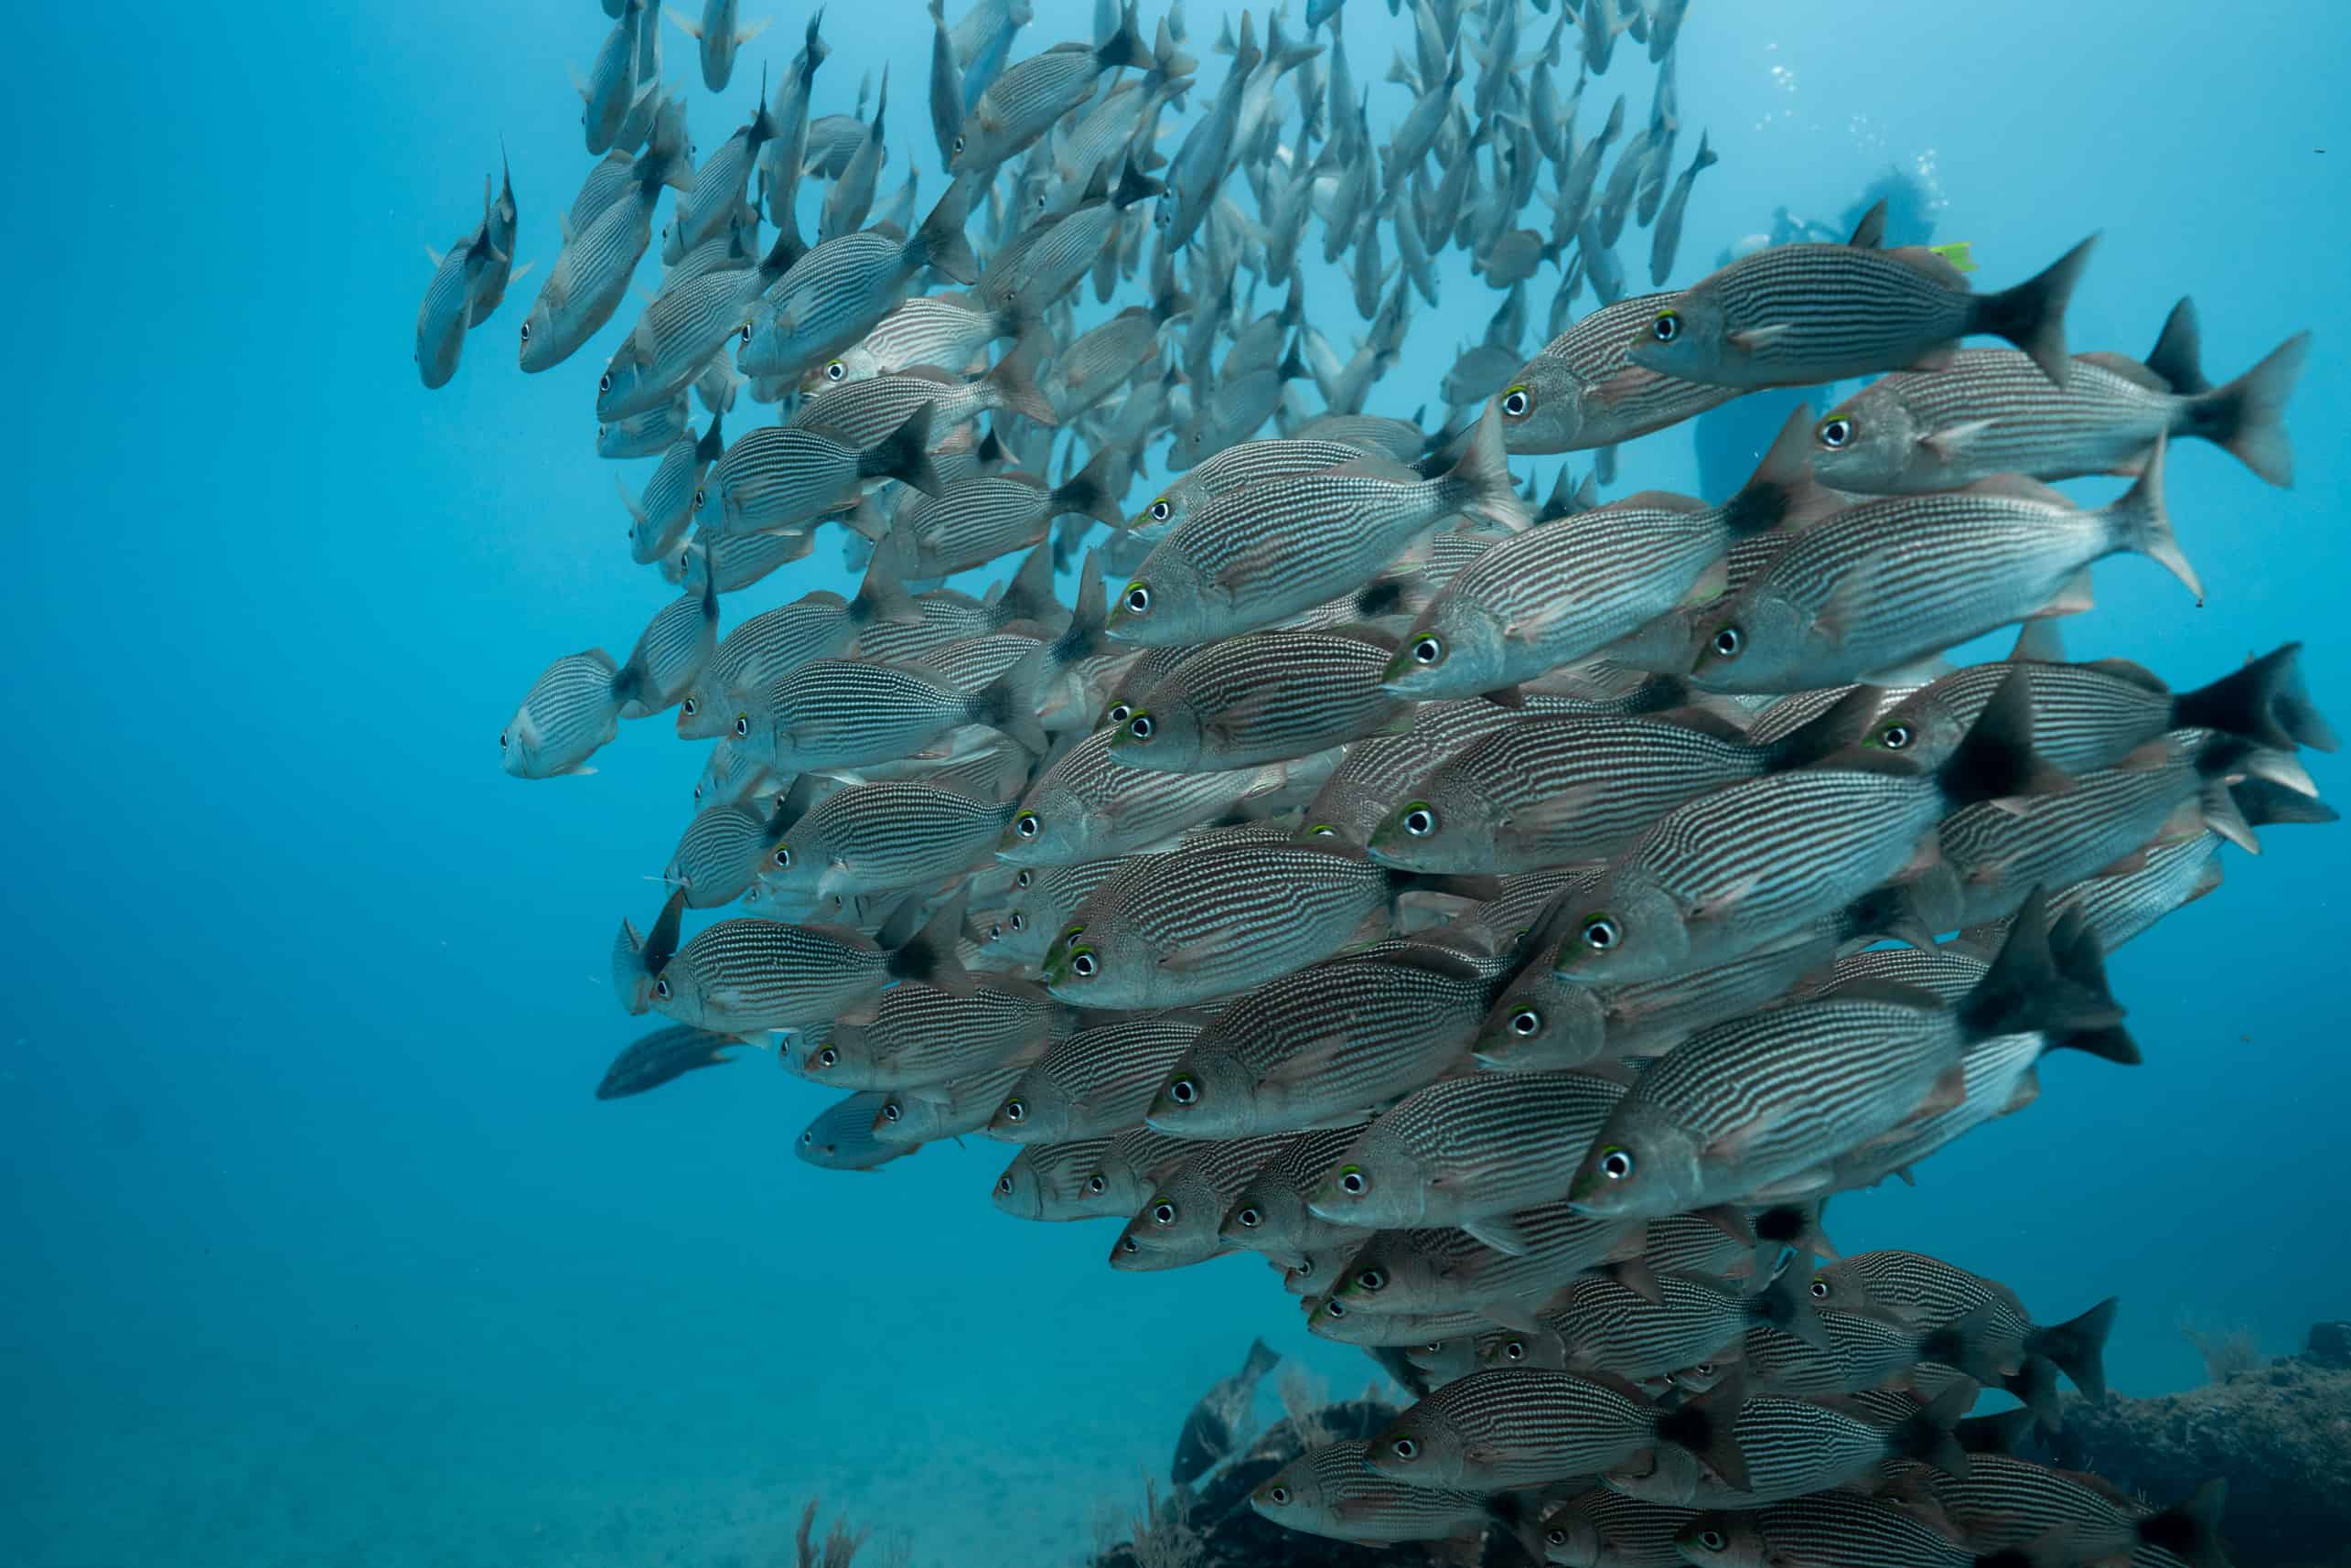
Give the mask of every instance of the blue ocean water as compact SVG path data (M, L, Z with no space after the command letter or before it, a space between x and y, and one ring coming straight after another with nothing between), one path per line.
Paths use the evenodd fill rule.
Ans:
M553 261L555 220L586 169L565 62L585 66L608 23L587 0L465 7L145 7L98 28L51 7L20 16L33 47L5 113L16 157L16 427L28 435L1 669L16 737L0 790L16 833L7 896L20 954L1 1058L0 1561L42 1568L128 1564L738 1563L778 1562L804 1496L908 1537L920 1564L1068 1563L1086 1550L1103 1497L1131 1510L1194 1399L1259 1333L1345 1392L1371 1370L1355 1353L1313 1341L1255 1264L1113 1274L1103 1229L1018 1225L985 1201L1005 1151L981 1139L859 1176L803 1165L789 1143L823 1098L755 1058L617 1104L588 1091L639 1025L612 1005L604 954L619 915L646 918L701 759L659 721L626 728L590 779L524 784L500 775L493 738L531 678L555 654L628 642L672 590L628 561L611 465L591 455L593 381L630 314L555 372L524 379L511 348L535 275L468 344L454 384L422 392L409 353L425 254L478 219L478 184L506 140L523 216L520 260ZM1937 238L1972 241L1982 283L2024 277L2092 229L2105 235L2069 319L2073 345L2142 353L2175 297L2197 299L2216 380L2308 325L2318 345L2292 411L2299 484L2280 492L2201 444L2174 454L2168 499L2208 605L2137 558L2100 565L2097 610L2065 625L2075 657L2129 656L2185 684L2298 637L2319 702L2351 713L2343 519L2351 498L2351 380L2332 315L2351 231L2345 109L2324 64L2351 43L2338 9L2156 1L1815 8L1695 1L1680 45L1680 99L1723 161L1697 183L1677 282L1785 208L1831 221L1884 167L1928 168L1946 199ZM1936 1155L1916 1184L1838 1199L1829 1227L1840 1246L1916 1245L2006 1281L2045 1318L2122 1295L2109 1369L2122 1391L2158 1392L2202 1376L2182 1325L2247 1327L2273 1353L2345 1307L2351 1271L2333 1240L2341 1165L2344 832L2288 827L2112 964L2147 1064L2049 1063L2041 1103ZM941 187L921 104L931 29L912 0L832 7L816 112L847 112L861 72L891 68L891 191L913 156L927 207ZM1495 306L1457 253L1372 410L1409 414ZM745 0L777 17L718 102L692 84L695 139L715 145L798 43L804 10ZM1409 34L1373 0L1342 16L1378 139L1408 102L1379 74ZM1698 482L1685 430L1628 447L1617 490ZM828 542L726 614L848 580ZM1091 6L1041 0L1014 55L1091 32ZM1315 271L1309 308L1343 352L1358 326L1341 278ZM1646 104L1650 67L1624 48L1585 100L1586 131L1616 90ZM1210 86L1218 13L1193 0L1188 27ZM691 47L670 35L669 77L693 79Z

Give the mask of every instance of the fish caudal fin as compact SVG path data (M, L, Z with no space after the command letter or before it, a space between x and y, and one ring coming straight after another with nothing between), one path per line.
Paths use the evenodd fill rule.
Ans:
M2035 887L2017 915L1992 965L1970 993L1956 1007L1962 1039L1970 1044L1997 1035L2039 1033L2055 1037L2077 1032L2109 1028L2120 1022L2124 1010L2110 998L2074 981L2060 969L2051 950L2045 891ZM2045 1349L2040 1351L2065 1367L2065 1359Z
M958 283L968 285L978 280L980 267L964 231L969 214L971 191L965 177L960 177L951 182L939 202L906 242L901 255L909 273L929 266Z
M2109 1297L2075 1318L2062 1324L2038 1328L2025 1339L2026 1351L2048 1359L2092 1402L2104 1402L2107 1391L2102 1356L2119 1305L2119 1298Z
M2203 603L2204 592L2198 575L2181 549L2163 502L2163 493L2168 439L2160 435L2138 478L2125 494L2095 514L2107 521L2117 547L2146 555L2165 567Z
M1036 757L1047 756L1051 745L1036 717L1042 660L1050 648L1041 648L1023 657L1020 661L971 700L968 721L995 729Z
M919 930L893 942L901 923L910 923L910 912L919 908L923 895L913 895L881 935L882 945L889 950L886 967L893 977L921 983L961 997L973 994L974 983L957 956L957 945L963 933L968 889L959 890Z
M1116 529L1124 521L1119 508L1127 478L1127 460L1123 450L1109 448L1096 454L1080 471L1051 493L1057 512L1079 513Z
M1457 463L1438 480L1454 510L1469 518L1516 532L1530 526L1533 513L1518 491L1507 463L1498 403L1490 403L1474 428L1468 447Z
M895 478L928 495L938 496L945 486L929 457L934 406L927 403L916 408L898 427L880 443L860 455L857 469L861 478Z
M2065 330L2067 306L2099 236L2085 239L2038 275L2004 291L1979 296L1971 329L2004 338L2031 357L2055 385L2066 386L2069 368Z
M2158 1548L2201 1568L2232 1568L2231 1562L2219 1540L2218 1531L2227 1498L2227 1481L2217 1478L2204 1482L2189 1499L2141 1518L2135 1525L2141 1543Z
M1970 1409L1979 1391L1970 1382L1957 1380L1926 1406L1899 1423L1887 1434L1889 1453L1915 1460L1953 1476L1964 1477L1968 1475L1967 1454L1955 1436L1955 1428Z
M2293 484L2293 451L2283 420L2284 408L2297 383L2308 356L2312 334L2304 330L2285 341L2237 379L2195 396L2188 407L2188 432L2204 437L2225 448L2263 479L2282 489Z
M2271 749L2291 753L2303 744L2323 750L2333 751L2334 733L2309 702L2298 667L2301 644L2290 643L2214 682L2174 697L2170 726L2208 728L2244 736Z
M2112 1001L2099 940L2078 910L2070 910L2052 929L2050 937L2051 954L2061 975L2086 992ZM2050 1047L2077 1049L2121 1065L2139 1065L2144 1058L2129 1033L2118 1025L2066 1034L2050 1039Z
M2020 671L2006 675L1977 720L1937 771L1937 779L1951 810L1983 801L2066 792L2072 788L2072 779L2047 763L2033 747L2034 720L2029 679Z

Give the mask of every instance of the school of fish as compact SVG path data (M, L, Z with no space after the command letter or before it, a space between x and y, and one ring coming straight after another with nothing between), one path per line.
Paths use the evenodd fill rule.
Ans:
M2283 414L2309 335L2217 386L2204 376L2195 306L2180 300L2146 358L2072 350L2065 316L2095 237L2001 289L1972 287L1970 247L1886 248L1875 211L1846 242L1769 245L1669 287L1708 137L1687 152L1674 53L1689 0L1390 0L1405 108L1380 145L1328 1L1224 23L1203 74L1178 3L1154 24L1102 0L1092 38L1027 49L1027 0L981 0L951 24L934 0L928 113L944 190L886 185L888 76L849 113L817 114L823 13L808 15L749 118L698 162L648 0L603 0L609 28L577 87L589 169L519 327L521 370L545 373L596 342L596 453L658 460L626 504L630 558L679 587L620 660L593 647L539 673L499 736L509 775L581 775L628 721L668 714L702 762L650 927L622 920L611 963L622 1005L668 1020L610 1064L597 1096L636 1095L754 1045L837 1099L797 1139L803 1160L862 1171L970 1133L1017 1144L993 1201L1029 1221L1110 1220L1111 1268L1160 1271L1249 1252L1268 1262L1315 1334L1363 1348L1419 1398L1382 1434L1315 1448L1255 1490L1256 1510L1293 1529L1362 1542L1514 1538L1537 1560L1592 1568L2225 1566L2218 1488L2152 1501L2012 1455L2024 1432L2056 1421L2059 1378L2099 1400L2112 1301L2043 1317L1993 1280L1909 1251L1837 1257L1821 1208L2033 1102L2050 1051L2138 1063L2103 957L2221 881L2223 844L2257 854L2260 827L2333 821L2300 755L2335 747L2287 644L2231 671L2068 661L2053 618L2090 607L2093 564L2136 552L2203 595L2163 499L2174 446L2195 436L2279 486L2292 479ZM1796 413L1734 497L1539 489L1513 457L1612 450L1755 391L1859 379L1821 418ZM437 254L416 325L420 378L438 388L514 283L521 215L504 175L474 230ZM1369 411L1452 247L1499 303L1443 382L1440 426ZM1188 1483L1230 1455L1273 1353L1260 1342L1186 1423L1174 1474ZM864 582L735 611L834 523ZM768 24L712 0L677 23L714 92ZM1305 305L1314 240L1363 325L1343 354ZM1647 117L1600 85L1630 55L1654 70ZM1949 650L2018 627L2007 659L1953 668ZM1618 244L1646 228L1650 294L1629 294ZM1530 285L1556 272L1544 345L1528 351ZM609 334L657 238L660 274L624 332ZM2093 506L2050 485L2105 474L2128 481ZM984 597L940 585L1005 563Z

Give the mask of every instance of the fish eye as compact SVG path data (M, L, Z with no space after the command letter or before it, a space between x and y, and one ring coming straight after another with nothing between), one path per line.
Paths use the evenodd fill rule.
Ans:
M1831 1288L1825 1278L1816 1276L1811 1282L1809 1288L1809 1294L1816 1300L1827 1300L1831 1294Z
M1109 725L1115 726L1123 724L1132 711L1127 704L1121 703L1111 704L1105 714L1105 718Z
M1156 521L1166 521L1172 515L1172 506L1166 498L1163 496L1152 502L1147 510L1150 516Z
M1178 1211L1175 1205L1164 1199L1154 1205L1151 1211L1151 1218L1155 1224L1163 1228L1172 1226L1176 1221Z
M502 752L509 749L509 735L502 730L498 739Z
M1286 1504L1290 1499L1290 1490L1285 1487L1276 1485L1269 1488L1267 1495L1269 1501L1278 1505Z
M1089 1176L1085 1184L1085 1188L1090 1194L1100 1195L1106 1191L1106 1180L1102 1175L1096 1173Z
M1070 972L1079 978L1092 978L1100 968L1097 959L1090 949L1078 949L1072 955L1070 961Z
M1321 1310L1331 1320L1343 1319L1347 1314L1347 1308L1344 1301L1333 1296L1325 1302Z
M834 360L826 364L823 372L828 380L837 382L844 379L846 372L846 366L842 360Z
M1040 826L1039 820L1033 811L1024 811L1014 821L1014 831L1020 837L1033 839L1037 835Z
M693 493L692 501L692 508L697 510L702 510L706 503L706 489L702 487L697 487Z
M1401 1437L1393 1441L1390 1445L1391 1454L1400 1461L1408 1464L1416 1460L1420 1451L1416 1441L1409 1437Z
M1006 1101L1002 1108L1003 1113L1007 1121L1015 1123L1025 1120L1026 1112L1025 1101L1016 1097Z
M1529 390L1523 383L1507 388L1501 401L1501 412L1506 418L1514 419L1524 418L1531 410L1531 401Z
M1376 1294L1383 1289L1387 1282L1384 1273L1376 1267L1360 1271L1356 1278L1357 1284L1364 1291Z
M1691 1369L1693 1372L1702 1377L1712 1376L1716 1369L1714 1364L1710 1361L1702 1361Z
M1544 1023L1540 1010L1529 1006L1518 1009L1509 1017L1508 1026L1512 1033L1521 1037L1530 1037L1540 1032Z
M1622 1181L1629 1178L1634 1173L1636 1163L1632 1153L1622 1145L1611 1144L1602 1149L1597 1169L1611 1181Z
M1843 415L1823 420L1816 429L1816 438L1821 446L1832 449L1841 448L1849 443L1853 433L1852 421Z
M600 375L598 385L600 394L607 394L610 393L612 382L610 375L608 371Z
M745 322L740 329L739 336L742 343L747 345L752 340L753 329L750 323Z
M802 1133L800 1142L803 1147L811 1146L814 1143L812 1129Z
M779 868L789 868L792 863L791 853L788 845L778 845L773 855L773 863Z
M738 737L747 737L748 733L747 715L738 714L734 725L734 734Z
M1306 836L1337 836L1338 830L1331 823L1316 823L1306 830Z
M1138 1244L1131 1238L1122 1238L1119 1244L1121 1251L1131 1254L1140 1251Z
M1342 1191L1351 1196L1358 1196L1368 1190L1369 1183L1367 1176L1359 1165L1350 1165L1342 1167L1337 1183Z
M1698 1532L1697 1542L1702 1549L1710 1552L1722 1552L1727 1544L1726 1540L1722 1532L1710 1529Z
M699 713L699 705L697 700L690 695L682 701L682 712L688 716L692 716Z
M1912 743L1915 735L1910 726L1904 723L1896 722L1885 725L1875 737L1878 743L1888 749L1898 750L1907 748Z
M1517 1361L1522 1359L1527 1352L1523 1340L1514 1338L1505 1343L1501 1352L1504 1359L1510 1361Z
M1652 338L1659 343L1670 343L1678 338L1680 328L1680 324L1678 312L1669 309L1659 313L1653 322L1650 330Z
M965 138L960 134L954 140L950 153L959 155L964 150L966 143Z
M1438 824L1436 817L1432 808L1424 801L1414 801L1408 805L1401 822L1404 831L1412 836L1423 837L1434 832Z
M1544 1539L1547 1545L1554 1548L1564 1547L1568 1541L1568 1533L1564 1529L1554 1527L1545 1531Z
M1725 660L1735 659L1744 649L1744 634L1737 626L1726 625L1716 631L1709 645L1716 655Z
M1196 1103L1199 1098L1199 1090L1197 1080L1187 1074L1176 1078L1170 1082L1167 1092L1170 1099L1176 1104L1187 1106Z
M1604 914L1596 914L1587 918L1581 929L1582 939L1587 947L1596 951L1606 951L1618 945L1622 936L1621 929L1613 918Z
M653 991L656 997L664 1000L670 999L672 993L671 987L665 978L657 978L653 985Z
M1003 934L1003 927L999 924L993 923L987 929L986 939L991 941L999 940Z
M1442 661L1445 655L1445 649L1443 639L1432 632L1416 639L1411 647L1411 655L1415 662L1423 666L1433 666Z
M838 1052L834 1047L827 1046L818 1053L817 1063L819 1067L829 1069L838 1064Z
M994 1188L999 1195L1010 1196L1014 1186L1011 1175L1007 1173L999 1177Z
M521 340L527 345L531 338L531 329L527 320L521 325Z
M1129 613L1139 616L1148 613L1151 603L1151 595L1147 585L1138 580L1130 584L1123 596L1123 606Z
M1241 1207L1236 1213L1234 1220L1244 1228L1254 1229L1261 1225L1263 1217L1261 1210L1254 1205Z
M1034 879L1032 872L1026 869L1022 869L1015 874L1015 884L1019 888L1025 889L1031 886ZM1018 918L1014 916L1016 929Z
M1009 918L1009 925L1011 929L1016 933L1025 929L1025 923L1024 916L1018 912L1014 912Z
M1154 722L1147 711L1137 711L1132 717L1126 727L1128 734L1136 741L1147 741L1152 738L1155 729Z
M894 1099L885 1102L881 1109L881 1115L887 1121L894 1123L901 1119L903 1112L899 1102Z

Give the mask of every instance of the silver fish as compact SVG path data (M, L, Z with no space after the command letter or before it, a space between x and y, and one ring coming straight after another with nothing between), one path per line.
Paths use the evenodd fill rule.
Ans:
M746 375L796 377L857 343L903 301L911 282L928 266L966 284L977 277L978 268L963 232L971 192L965 181L954 181L915 232L902 240L877 230L865 230L827 240L801 256L773 291L738 350L737 366Z
M1117 34L1099 47L1066 42L1013 65L989 83L972 106L951 147L949 167L955 174L987 173L1025 149L1059 119L1090 97L1100 74L1124 67L1149 68L1154 59L1138 31L1133 5L1123 7Z
M558 659L537 678L499 737L502 769L513 778L536 779L594 772L585 760L617 735L618 719L628 694L621 681L621 670L601 648Z
M671 7L667 9L668 17L680 29L697 40L702 74L707 89L714 93L725 91L730 79L735 56L741 47L757 38L770 24L770 19L762 19L746 26L738 26L738 0L705 0L699 22Z
M730 1033L793 1028L825 1023L869 1003L893 980L918 979L952 990L969 990L970 983L954 953L964 908L960 896L918 929L922 900L909 898L875 939L841 926L804 926L744 918L719 921L690 939L653 980L653 1008L678 1021Z

